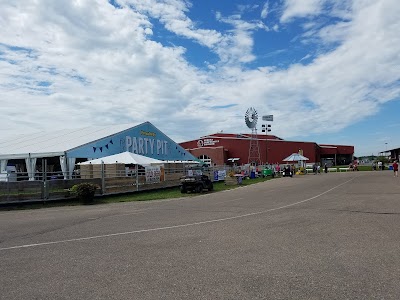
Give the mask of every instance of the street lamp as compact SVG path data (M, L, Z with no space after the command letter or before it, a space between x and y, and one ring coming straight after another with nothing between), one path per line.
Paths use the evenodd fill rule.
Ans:
M265 132L266 134L266 164L268 164L268 146L267 142L268 136L268 132L272 131L271 130L271 125L269 124L262 124L262 132ZM273 120L273 115L265 115L261 117L263 121L272 122Z
M389 143L385 142L385 155L387 159L388 157L389 156L387 152L388 152L387 147L388 144Z

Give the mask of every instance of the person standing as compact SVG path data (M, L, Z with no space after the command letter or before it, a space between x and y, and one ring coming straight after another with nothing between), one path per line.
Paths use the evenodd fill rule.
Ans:
M394 173L394 177L398 177L398 164L396 160L395 160L392 166L393 168Z
M281 169L279 163L277 163L276 169L277 175L281 175L280 174Z
M325 173L328 173L328 167L326 162L324 165Z

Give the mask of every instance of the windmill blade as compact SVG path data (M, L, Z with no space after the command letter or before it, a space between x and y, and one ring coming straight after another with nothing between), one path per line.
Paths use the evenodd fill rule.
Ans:
M255 128L258 120L258 114L255 108L251 107L247 109L245 116L245 122L248 127L248 128L252 129Z

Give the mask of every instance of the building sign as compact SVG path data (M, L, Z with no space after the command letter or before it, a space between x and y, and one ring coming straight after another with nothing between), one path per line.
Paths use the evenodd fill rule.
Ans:
M149 154L154 155L154 154L161 155L168 155L168 141L149 137L136 137L126 136L125 138L126 150L137 154L145 156Z
M161 179L161 170L160 166L147 166L146 165L145 170L146 183L159 183Z
M262 115L262 120L265 121L273 121L273 115L264 115L263 117Z
M196 160L196 158L176 143L150 123L148 122L113 134L100 139L96 135L91 142L66 151L69 158L98 158L116 154L128 151L129 152L144 156L162 160Z
M209 138L208 139L198 140L197 145L198 147L213 146L218 143L219 143L219 140L216 140Z
M149 136L156 137L156 133L154 132L147 131L143 130L140 130L140 135L147 136Z
M214 181L218 181L225 180L226 174L226 170L217 170L215 171L214 172Z

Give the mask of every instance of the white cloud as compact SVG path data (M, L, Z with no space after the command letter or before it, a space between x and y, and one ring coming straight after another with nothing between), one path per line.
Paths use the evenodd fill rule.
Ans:
M379 108L380 104L397 98L400 94L400 58L396 53L400 48L400 38L396 29L400 22L396 17L399 13L395 1L391 1L391 7L386 0L386 6L376 2L355 7L351 22L345 26L340 22L333 26L323 27L318 33L322 42L326 43L339 42L340 46L334 50L320 56L306 66L298 65L292 65L287 70L275 71L264 74L260 71L254 71L244 72L236 69L237 74L229 76L237 80L233 83L226 83L220 91L229 91L239 99L246 99L257 107L262 107L265 112L273 113L277 116L276 120L291 120L287 122L276 121L279 125L276 133L285 136L294 136L336 131L375 113ZM312 105L304 106L305 102Z
M159 19L164 24L167 29L176 34L190 39L194 39L201 44L210 48L214 47L222 38L221 34L214 30L201 29L197 29L195 23L193 23L191 19L187 17L185 13L189 10L190 6L188 2L176 0L163 1L151 0L120 0L126 5L128 5L135 10L142 14L146 14L153 18Z
M322 9L323 2L327 0L300 0L302 1L294 0L285 0L283 13L281 17L281 22L287 22L294 18L310 16L316 15L320 13Z
M10 101L9 114L17 114L24 119L33 118L47 122L38 122L37 128L49 123L59 124L58 120L71 120L71 116L80 118L82 122L77 122L73 124L97 121L114 122L118 119L109 120L108 116L117 109L123 111L125 121L142 121L143 114L147 116L161 112L166 113L174 110L170 103L179 99L184 103L189 97L186 92L191 85L194 93L201 77L182 58L185 49L177 48L166 48L145 38L147 28L151 25L145 17L130 10L118 10L100 1L95 5L90 5L90 9L84 5L75 5L66 0L63 5L42 2L38 5L30 5L28 1L19 5L7 5L2 18L9 29L0 38L0 43L32 49L19 51L7 50L1 63L5 67L0 75L3 90L2 103ZM36 83L40 80L52 83L47 89L51 97L35 92ZM12 105L16 98L21 102L18 106ZM56 107L53 113L49 114L47 108ZM37 57L27 57L29 52L34 52ZM16 64L6 63L15 59Z
M261 13L261 18L263 19L267 18L269 11L269 4L270 3L266 2L263 7Z
M253 40L252 35L253 30L269 30L267 26L260 21L253 21L249 22L242 20L240 15L232 15L228 17L224 17L217 11L216 18L222 22L232 25L232 30L228 33L221 33L214 30L197 28L196 23L184 14L189 10L190 6L189 2L170 0L170 1L144 0L124 0L124 4L134 8L138 12L147 14L165 24L165 28L177 35L193 40L215 52L220 58L222 62L227 63L237 62L246 63L256 59L252 53ZM255 9L258 6L240 5L237 8L242 12Z

